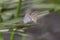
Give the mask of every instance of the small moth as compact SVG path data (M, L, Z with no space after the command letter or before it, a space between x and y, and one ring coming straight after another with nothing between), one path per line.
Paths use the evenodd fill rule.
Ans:
M26 13L23 21L25 22L23 23L28 23L32 22L37 23L37 20L43 16L49 13L47 12L49 11L42 11L44 12L36 11L31 12L27 11ZM40 16L40 14L41 14L41 15Z

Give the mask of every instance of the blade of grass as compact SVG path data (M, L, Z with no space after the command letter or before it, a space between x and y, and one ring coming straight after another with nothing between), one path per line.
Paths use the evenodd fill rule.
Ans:
M10 40L14 40L15 36L15 32L14 31L11 33Z
M16 14L14 18L18 18L20 15L19 16L21 7L22 0L19 0L17 8L17 10ZM11 35L10 40L14 40L15 34L15 32L16 30L12 32ZM14 27L15 27L15 26L14 25ZM17 28L16 27L16 29L17 29Z
M16 18L18 18L20 13L21 6L22 2L22 0L19 0L18 5L16 11L17 11L15 17Z
M0 32L0 40L4 40L2 32Z
M14 30L11 34L10 39L10 40L14 40L15 34Z
M26 40L26 36L22 36L22 40Z
M4 21L3 20L0 14L0 23Z
M14 40L15 36L15 31L17 30L12 30L10 38L10 40Z

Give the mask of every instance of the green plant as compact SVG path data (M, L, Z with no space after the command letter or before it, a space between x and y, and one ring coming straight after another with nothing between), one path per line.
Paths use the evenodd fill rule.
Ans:
M14 36L15 36L15 31L17 31L18 29L22 29L22 28L29 28L30 26L33 26L31 24L23 24L23 22L22 22L24 16L23 17L21 12L21 9L24 9L26 8L29 9L29 7L26 7L25 5L29 5L29 3L31 3L32 2L32 6L39 9L39 8L47 8L48 11L51 9L59 10L59 11L56 12L60 13L60 4L59 3L60 1L59 0L57 0L57 3L56 0L55 0L55 2L54 1L52 2L52 0L51 1L52 3L50 4L50 3L49 4L47 0L42 0L42 1L39 0L33 0L33 1L35 1L35 2L32 2L32 0L24 0L23 3L22 3L22 0L17 0L17 3L16 0L15 0L14 1L12 0L12 1L6 1L4 0L5 2L2 2L0 3L0 29L4 30L3 29L10 29L8 31L10 31L11 32L11 37L10 38L11 40L14 40ZM25 39L25 36L23 36L22 40L24 40ZM5 40L2 37L0 37L1 40ZM0 33L0 36L2 36L2 33ZM22 4L24 4L23 6ZM15 29L14 31L13 29ZM45 3L47 3L45 4ZM9 6L7 7L7 6ZM16 7L18 7L16 8ZM40 3L41 2L41 3ZM54 3L53 2L54 2ZM17 6L16 5L17 5ZM23 11L24 12L24 11ZM22 16L22 17L21 17Z

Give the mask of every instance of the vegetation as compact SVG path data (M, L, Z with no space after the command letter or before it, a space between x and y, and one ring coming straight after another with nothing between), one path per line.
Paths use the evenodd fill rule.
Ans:
M10 40L14 40L15 33L18 29L22 29L23 30L23 28L29 28L29 27L33 25L31 24L24 24L23 21L24 14L26 10L26 9L30 9L30 7L28 6L33 6L31 7L38 8L47 8L48 11L52 9L56 10L59 14L60 12L59 13L60 7L60 0L0 0L0 31L1 31L2 30L8 29L7 30L12 33L11 34ZM2 33L0 32L0 39L0 40L4 40L3 36L2 38ZM26 38L24 37L21 39L24 40ZM32 4L33 5L31 5L31 4ZM31 11L32 10L30 10L30 11ZM14 29L15 29L15 30L14 31ZM25 32L23 32L23 33L24 33Z

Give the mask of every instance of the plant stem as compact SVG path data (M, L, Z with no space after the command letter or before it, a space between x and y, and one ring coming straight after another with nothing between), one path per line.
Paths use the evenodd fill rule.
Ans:
M3 35L1 31L0 34L0 40L4 40L4 39L2 35Z
M3 4L0 4L0 5L2 8L0 10L0 23L4 21L3 20L1 13L2 13Z
M15 15L15 18L18 18L20 14L20 12L22 0L19 0L18 5L16 11L17 11Z
M12 30L10 38L10 40L14 40L15 36L15 31L17 30Z
M3 22L2 16L0 14L0 23Z
M11 33L10 40L14 40L15 36L15 32L14 31Z
M22 40L26 40L26 36L22 36Z
M19 0L18 5L16 11L17 11L15 15L15 18L18 18L20 13L21 6L22 0ZM10 40L14 40L15 36L15 31L17 30L13 30L11 34ZM14 27L15 27L15 26L14 25ZM17 29L17 28L16 27L16 29Z

